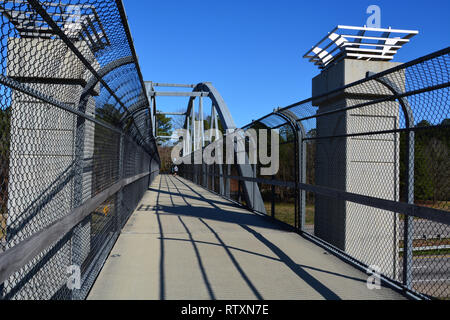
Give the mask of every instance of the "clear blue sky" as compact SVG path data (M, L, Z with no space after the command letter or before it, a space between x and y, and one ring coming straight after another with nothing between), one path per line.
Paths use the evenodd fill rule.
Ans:
M369 5L379 5L382 11L382 27L419 30L421 34L416 37L398 53L394 61L405 62L449 46L450 18L450 0L406 1L349 1L257 0L187 1L123 0L145 80L158 82L185 83L212 82L223 96L238 126L242 126L272 111L275 107L287 105L311 97L311 79L320 72L317 68L302 58L303 54L338 24L360 26L364 25L368 17L366 10ZM187 100L180 98L161 98L159 104L166 111L175 111L186 107Z

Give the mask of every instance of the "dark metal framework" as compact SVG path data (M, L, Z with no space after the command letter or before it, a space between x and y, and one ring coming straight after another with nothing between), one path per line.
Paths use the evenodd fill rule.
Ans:
M208 97L212 100L211 128L228 130L236 127L223 98L209 82L195 85L144 84L121 0L65 0L61 1L7 0L0 4L0 189L0 299L85 299L122 228L159 170L160 164L155 138L157 95L190 96L185 127L197 133L196 122L204 123L202 98ZM375 260L386 283L414 298L450 298L450 211L449 160L450 148L449 91L450 47L378 74L368 74L366 79L275 111L242 129L278 129L281 142L280 172L271 178L258 174L263 164L220 165L188 164L181 166L179 174L261 214L266 214L289 225L304 236L365 271L370 271ZM354 124L341 131L325 132L319 123L334 117L344 119L355 116ZM324 111L317 108L318 101L335 95L347 97L350 103L342 107ZM156 93L154 87L193 87L193 93ZM205 146L194 143L184 155L193 162ZM390 122L376 113L358 122L359 116L368 110L393 115ZM339 161L326 161L323 153L336 145L345 147L333 149ZM375 154L381 159L379 168L364 158ZM200 119L195 119L194 99L200 99ZM72 290L70 285L76 283L77 267L80 272L81 288ZM393 176L387 179L385 163L392 163ZM346 215L332 215L333 207L339 207ZM366 167L356 175L353 163ZM376 236L366 237L373 230L383 230ZM383 141L390 141L391 147L383 147ZM343 186L347 178L355 183ZM381 142L363 144L360 140ZM333 224L342 225L341 229L334 228ZM371 251L369 258L362 251ZM367 102L367 92L373 93Z
M182 176L260 213L264 213L292 226L299 233L361 269L370 273L375 259L384 282L413 298L426 299L448 299L450 295L450 170L450 108L449 104L450 68L450 47L378 74L368 74L367 78L346 86L274 111L270 114L244 127L243 130L263 128L279 130L281 146L280 173L273 177L263 177L256 174L259 164L247 176L231 165L212 165L200 170L194 165L183 165L181 169ZM325 151L324 145L333 146L338 142L345 146L347 166L347 172L341 172L342 164L324 161L324 156L317 153ZM348 125L347 132L325 133L317 124L331 117L346 119L354 116L356 125ZM367 166L363 174L354 172L353 163L363 164L368 155L391 160L394 178L387 178L382 165ZM257 185L267 212L258 210L244 198L243 183ZM318 111L317 104L320 99L339 95L351 98L348 104L339 108ZM326 223L323 219L345 224L346 244L339 244L337 230L330 227L324 236L318 225ZM391 230L377 240L363 235L369 230L361 224ZM332 216L332 205L346 207L346 217L338 220ZM357 183L342 187L341 179L359 179ZM358 122L358 115L370 111L375 115ZM394 115L389 123L374 111ZM372 250L373 257L366 257L357 246ZM360 92L371 92L372 99L360 98ZM325 203L330 205L329 215L319 208ZM383 140L393 141L390 147L382 147ZM377 144L356 144L364 141L382 141ZM393 197L384 196L392 190ZM365 222L361 223L359 216L364 216ZM230 193L230 182L234 187ZM338 148L334 153L343 152ZM208 179L201 178L206 173Z
M0 299L82 299L86 297L121 230L151 182L159 172L160 162L152 126L150 105L121 0L66 0L62 1L8 0L0 3L0 69ZM71 284L76 284L77 270L80 270L80 288L71 288Z

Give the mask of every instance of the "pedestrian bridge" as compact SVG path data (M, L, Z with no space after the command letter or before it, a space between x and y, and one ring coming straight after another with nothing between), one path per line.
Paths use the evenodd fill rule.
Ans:
M322 248L268 217L258 215L183 178L161 175L151 185L123 230L90 293L88 299L120 299L217 300L251 300L255 299L284 300L349 299L354 300L405 299L402 295L389 288L383 287L378 290L368 290L367 285L369 276L332 255Z
M389 64L393 52L418 32L394 39L390 35L403 30L340 26L334 31L351 33L334 50L333 60L318 47L310 59L324 68L314 82L313 97L278 109L238 129L224 97L210 81L193 84L172 84L144 81L121 0L3 0L0 4L0 300L163 299L450 299L450 105L450 47L403 64ZM180 134L161 133L162 116L181 117ZM161 108L161 98L185 99L179 113ZM178 162L179 177L167 176L167 163ZM164 141L172 141L175 156L164 157ZM381 281L381 289L369 290L367 283ZM368 44L372 53L353 56ZM262 92L245 92L255 96Z

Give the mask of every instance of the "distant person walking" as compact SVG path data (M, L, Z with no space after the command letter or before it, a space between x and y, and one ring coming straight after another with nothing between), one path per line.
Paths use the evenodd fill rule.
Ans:
M179 171L178 166L175 165L173 168L173 176L175 176L175 178L178 174L178 169Z

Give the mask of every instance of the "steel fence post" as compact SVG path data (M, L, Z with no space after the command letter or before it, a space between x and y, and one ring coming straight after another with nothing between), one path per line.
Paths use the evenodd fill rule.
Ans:
M275 217L275 205L276 189L275 185L272 184L271 187L271 215L274 219ZM272 176L272 179L275 180L276 178L276 176Z
M406 97L398 97L404 91L395 83L386 77L381 77L374 80L382 84L390 90L397 98L399 102L405 117L406 136L406 150L407 154L406 165L406 179L405 183L406 187L406 199L408 204L415 204L415 132L412 130L415 126L414 114ZM412 275L414 235L414 217L410 215L405 215L404 220L404 225L403 234L404 238L403 259L403 284L406 289L412 289ZM368 72L366 77L375 76L374 72Z
M411 289L412 285L412 275L413 253L414 229L414 216L405 216L404 227L404 240L403 263L403 284L407 289ZM415 178L414 174L415 170L415 133L411 131L407 133L407 143L406 143L408 158L406 159L407 163L406 187L407 197L408 204L414 204L414 188Z
M252 202L254 206L255 203L255 190L257 185L256 181L254 181L252 187ZM253 166L253 178L256 179L257 173L256 175L257 166L255 163ZM251 209L256 209L254 208L253 208Z
M84 160L85 129L86 121L85 117L77 117L76 120L75 146L74 151L74 182L73 203L72 207L75 209L83 204L83 182ZM82 262L82 253L81 255L83 241L82 222L75 227L72 232L71 247L71 266L75 266L81 268ZM71 300L78 300L80 297L80 290L75 289L71 291ZM90 97L86 97L83 101L80 102L79 111L85 113L87 101Z
M301 184L306 184L306 162L307 156L306 158L307 148L306 143L303 136L299 133L299 146L300 154L299 159L300 161L299 166L300 172L299 176ZM306 222L306 191L300 188L298 189L299 205L299 230L303 232Z
M124 191L123 189L118 192L116 200L116 230L119 234L122 227L122 213L123 195ZM118 179L119 181L123 179L124 177L124 136L125 135L121 134L119 140L119 149L118 170Z
M219 168L219 187L220 195L225 195L225 184L224 175L223 166L222 164L218 164Z
M229 164L226 165L227 169L227 172L225 180L225 196L229 198L230 198L230 181L229 177L231 176L231 165Z
M212 180L211 178L212 183L211 190L214 191L215 191L215 177L216 179L215 174L215 164L213 164L212 167Z

